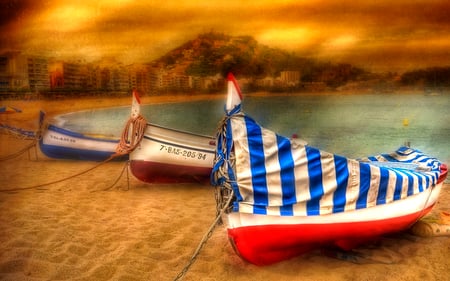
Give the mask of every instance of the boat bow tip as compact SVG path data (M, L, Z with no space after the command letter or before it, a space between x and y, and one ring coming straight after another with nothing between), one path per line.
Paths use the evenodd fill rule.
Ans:
M233 74L229 73L227 77L228 83L227 85L228 87L227 99L226 108L227 111L230 111L242 102L242 95L238 84Z
M134 88L133 93L131 113L131 117L133 118L137 118L140 114L140 105L141 103L139 95L137 91Z

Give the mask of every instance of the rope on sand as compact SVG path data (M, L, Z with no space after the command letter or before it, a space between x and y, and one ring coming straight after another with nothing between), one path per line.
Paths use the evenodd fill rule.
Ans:
M28 130L23 129L18 127L11 126L3 123L0 123L0 132L12 135L15 137L22 139L35 139L36 137L36 132Z
M36 138L34 141L22 149L21 149L16 152L12 153L8 155L2 156L0 157L0 161L4 161L16 158L17 157L28 151L32 148L36 146L38 140Z
M96 190L91 192L103 191L107 191L113 188L118 182L122 177L124 173L125 169L127 172L127 189L125 190L129 190L130 189L129 178L129 173L127 168L129 167L129 161L126 161L126 162L119 175L115 181L108 187L101 190Z
M1 123L0 124L0 132L5 132L10 135L11 135L16 138L18 138L24 140L32 140L32 142L26 146L24 148L5 156L0 156L0 161L4 161L16 158L17 157L28 151L29 152L31 148L36 147L38 140L39 142L40 136L40 130L37 132L29 131L24 129L11 126Z
M48 182L41 184L39 184L32 186L20 188L4 189L0 190L0 192L11 192L29 190L34 189L45 186L55 184L66 181L70 179L74 178L87 173L110 161L119 156L115 154L110 157L102 162L99 163L89 168L71 176L56 180Z
M215 219L211 225L208 230L204 235L202 239L194 252L194 253L188 262L185 266L176 277L174 281L180 280L185 276L189 269L196 260L196 259L200 253L200 252L206 244L208 240L212 235L215 228L221 222L221 218L224 213L228 208L233 198L233 190L231 190L231 193L227 201L220 210L217 214Z
M143 138L147 122L146 122L145 118L140 115L138 117L129 119L124 129L119 143L116 148L116 152L107 159L87 169L73 175L60 179L48 182L27 187L6 189L0 190L0 192L11 192L29 190L49 185L60 183L87 173L105 164L118 157L131 153L138 145ZM14 154L14 155L18 154L19 155L28 149L33 146L30 146ZM124 168L121 173L119 177L112 186L116 184L122 175L125 168ZM14 158L9 156L8 155L9 159ZM32 144L35 145L37 140Z

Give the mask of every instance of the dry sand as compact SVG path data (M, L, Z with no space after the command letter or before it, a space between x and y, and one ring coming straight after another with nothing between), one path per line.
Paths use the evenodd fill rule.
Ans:
M215 217L214 190L210 186L197 184L159 185L148 185L124 174L113 188L111 186L121 173L125 163L109 162L85 174L63 182L39 188L16 192L0 192L0 280L173 280L190 260L192 254ZM183 280L402 280L450 280L450 236L422 238L405 234L386 237L377 243L358 249L373 258L371 263L357 264L328 257L317 251L266 267L259 267L246 263L236 255L228 241L225 227L218 226ZM68 177L97 164L92 162L48 159L39 152L32 149L30 154L26 153L17 158L1 162L0 190L27 187ZM48 101L2 101L2 105L12 105L23 109L22 113L1 116L0 122L6 123L28 129L36 129L37 110L43 109L52 114L96 107L103 107L129 104L129 99L99 99ZM30 141L3 134L0 138L0 157L10 154L28 145ZM445 184L441 197L431 216L443 211L450 212L450 184ZM144 103L165 101L161 98L152 100L148 98Z

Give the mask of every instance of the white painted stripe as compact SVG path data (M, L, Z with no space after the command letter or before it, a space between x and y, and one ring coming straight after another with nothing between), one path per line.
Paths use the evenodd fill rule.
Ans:
M268 130L263 129L262 133L264 154L265 155L266 177L267 186L270 187L268 197L269 202L267 203L271 206L283 206L283 201L282 196L283 196L281 180L279 159L278 156L278 148L277 143L276 134Z
M332 213L334 204L333 199L334 193L337 189L337 185L335 169L334 157L332 154L321 151L320 153L321 157L322 177L322 183L324 192L324 196L320 199L320 214L327 214Z
M345 223L353 222L374 221L394 218L407 215L418 212L435 204L441 190L442 182L434 188L407 198L403 200L399 200L389 204L377 205L376 207L360 209L349 212L334 213L329 215L311 216L288 216L266 215L259 215L248 213L231 213L227 215L229 224L229 228L235 228L249 226L276 225L312 224L322 224Z
M348 163L349 171L349 178L346 195L346 203L344 211L351 211L356 209L356 202L359 197L360 188L359 183L360 183L359 178L360 171L359 168L359 164L357 161L353 160L348 160L347 163Z
M233 137L233 141L236 160L236 177L239 184L239 192L245 202L250 203L254 203L252 183L252 178L250 161L249 148L247 136L247 132L243 118L231 118L231 124ZM250 211L253 212L253 207Z

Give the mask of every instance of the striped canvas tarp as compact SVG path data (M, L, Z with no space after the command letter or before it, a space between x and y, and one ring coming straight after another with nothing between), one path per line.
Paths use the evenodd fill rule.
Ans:
M250 117L243 113L239 105L227 114L217 136L217 154L212 176L213 185L228 185L234 190L235 200L233 210L246 213L288 216L310 216L337 213L371 207L396 201L422 192L434 186L438 180L440 163L437 159L428 157L419 151L404 146L392 154L387 154L356 160L325 152L307 145L300 141L288 139L260 126Z

